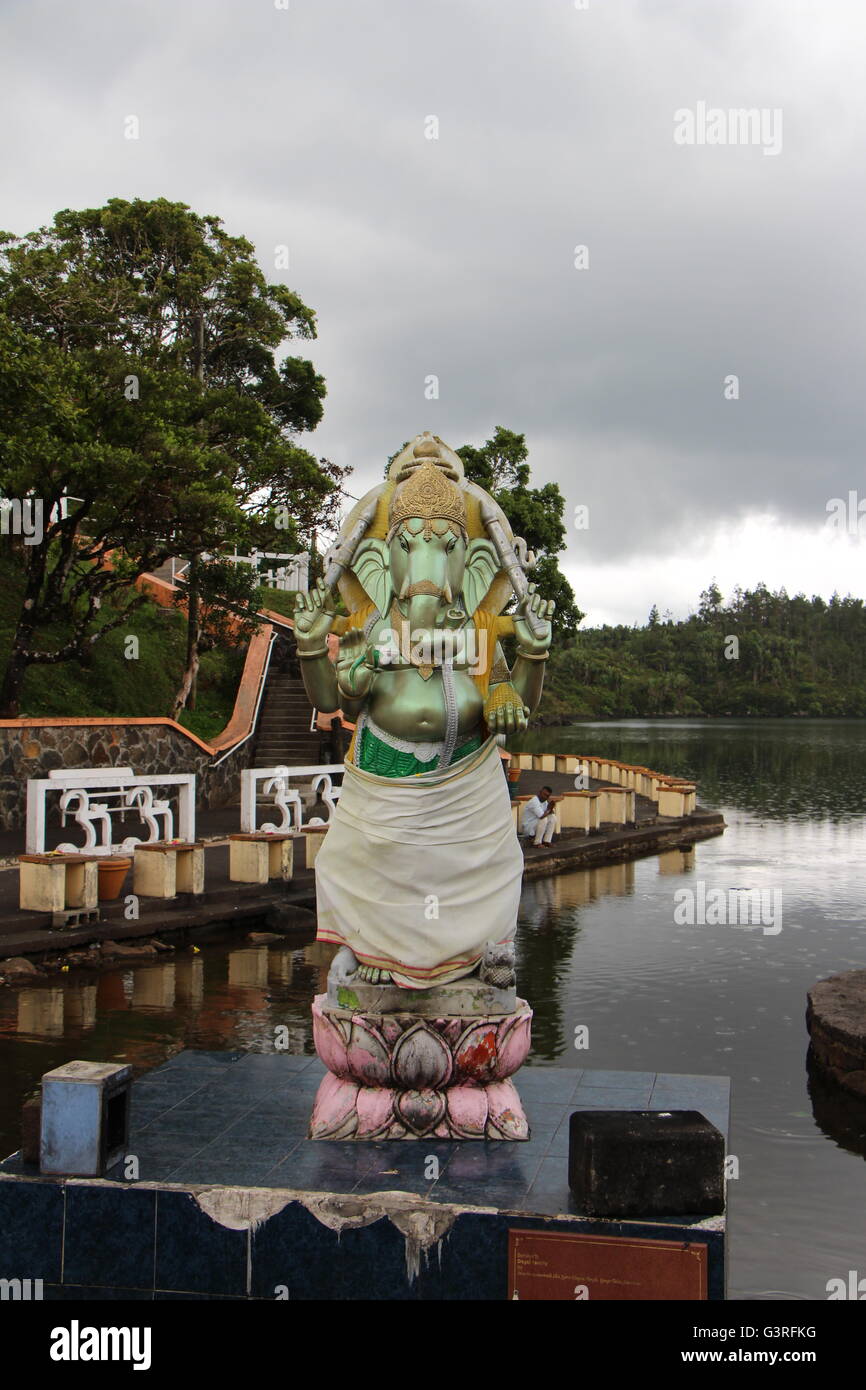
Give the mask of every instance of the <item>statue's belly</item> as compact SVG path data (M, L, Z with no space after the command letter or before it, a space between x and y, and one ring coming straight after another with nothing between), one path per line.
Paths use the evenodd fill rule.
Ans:
M381 671L374 682L369 707L371 717L382 729L396 737L418 741L441 741L446 732L446 714L441 672L436 669L426 682L416 670ZM454 682L458 716L457 743L479 731L483 703L475 683L465 672L454 671Z

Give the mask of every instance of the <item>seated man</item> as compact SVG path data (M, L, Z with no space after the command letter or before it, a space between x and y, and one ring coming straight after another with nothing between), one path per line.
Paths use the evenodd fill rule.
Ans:
M551 788L545 786L524 805L522 814L521 833L525 836L534 835L533 845L549 844L557 827L556 803L561 799L553 797Z

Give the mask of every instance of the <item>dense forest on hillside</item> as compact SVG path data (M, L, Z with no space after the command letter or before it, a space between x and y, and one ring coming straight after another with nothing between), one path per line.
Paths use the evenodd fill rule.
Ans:
M701 594L698 611L682 622L660 617L654 606L644 627L606 626L581 632L574 640L551 654L539 721L555 724L576 717L648 717L668 715L866 717L866 610L862 599L835 595L829 600L770 591L761 583L752 591L737 589L726 603L714 582Z

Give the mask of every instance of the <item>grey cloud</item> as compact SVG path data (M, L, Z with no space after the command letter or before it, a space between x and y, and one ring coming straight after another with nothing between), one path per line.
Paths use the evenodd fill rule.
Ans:
M580 537L580 556L631 557L757 510L820 525L826 500L862 483L864 308L861 237L865 97L858 69L866 23L857 0L798 8L788 0L600 3L437 0L426 3L291 0L287 14L263 0L125 5L73 0L61 7L38 2L7 5L6 83L5 225L24 232L64 205L83 206L117 196L171 196L218 215L252 240L266 269L279 242L291 246L289 281L319 313L320 339L308 349L329 382L326 416L310 447L356 466L355 492L379 479L386 454L419 429L434 428L453 444L484 438L498 422L526 432L538 476L559 480L570 504L590 504L593 526ZM757 148L679 148L672 142L673 112L701 100L725 107L782 107L784 151L770 159ZM131 111L141 116L141 141L123 141L121 119ZM589 245L590 270L572 268L575 244ZM726 374L740 376L740 400L723 400ZM440 400L424 400L424 378L440 377ZM424 140L427 115L440 119L440 140Z

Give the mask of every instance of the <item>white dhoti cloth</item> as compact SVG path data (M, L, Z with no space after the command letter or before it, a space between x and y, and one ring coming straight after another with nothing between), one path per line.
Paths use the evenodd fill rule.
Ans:
M443 769L403 778L383 778L346 763L341 795L316 863L318 939L347 945L362 964L389 971L395 983L411 989L445 983L470 973L481 958L486 942L511 940L515 932L524 861L512 819L511 805L497 745L490 738L481 748Z

